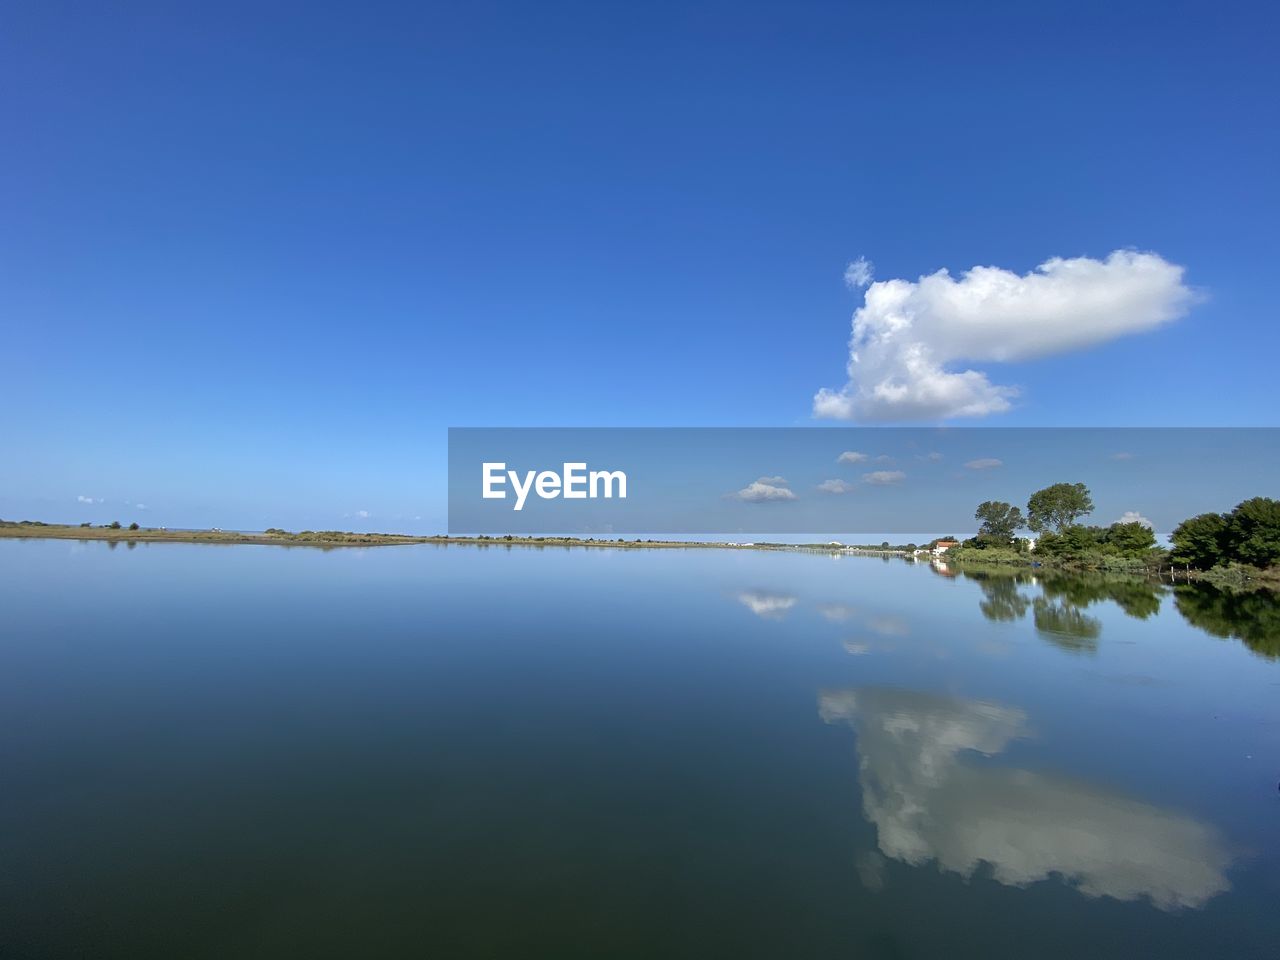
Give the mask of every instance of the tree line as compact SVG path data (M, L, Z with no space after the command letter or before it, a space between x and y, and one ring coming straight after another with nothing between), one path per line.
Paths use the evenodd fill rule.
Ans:
M1018 537L1018 531L1025 528L1039 535L1034 547L1037 554L1049 556L1094 553L1139 558L1147 556L1156 546L1154 532L1142 522L1116 522L1107 527L1086 525L1078 522L1093 511L1094 505L1088 487L1082 483L1058 483L1037 491L1029 498L1025 516L1020 508L1003 501L984 501L974 513L981 525L977 536L965 542L964 546L979 549L1006 548L1029 550L1031 543Z
M1170 535L1172 549L1167 552L1157 547L1154 532L1142 522L1117 522L1105 527L1080 523L1095 509L1089 489L1084 483L1057 483L1035 492L1028 500L1025 516L1021 508L1003 501L986 501L979 505L974 516L981 523L978 535L964 542L965 548L1031 550L1031 543L1017 535L1023 528L1039 534L1033 551L1045 557L1095 555L1157 560L1201 570L1229 564L1241 564L1264 569L1280 564L1280 501L1260 496L1244 501L1228 513L1206 513L1182 521Z

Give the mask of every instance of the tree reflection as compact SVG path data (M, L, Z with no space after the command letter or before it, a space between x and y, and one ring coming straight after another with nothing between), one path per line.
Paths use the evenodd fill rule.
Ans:
M1062 600L1053 601L1040 597L1034 600L1034 622L1037 632L1062 649L1075 653L1096 653L1098 638L1101 632L1101 621L1084 613L1084 608Z
M985 596L979 605L984 616L989 620L1001 622L1012 622L1024 617L1031 602L1019 589L1021 580L1016 577L973 576Z
M1055 645L1073 652L1094 652L1103 625L1100 619L1085 612L1088 607L1105 602L1115 603L1127 616L1145 620L1158 612L1165 588L1158 584L1134 578L1109 577L1104 575L1020 570L996 567L988 569L961 569L961 576L977 583L983 594L979 606L984 618L997 622L1021 621L1031 609L1035 630ZM1022 589L1027 586L1039 587L1039 596L1031 597Z
M1215 637L1239 639L1255 654L1271 659L1280 659L1280 599L1273 593L1263 590L1247 592L1223 590L1204 583L1176 587L1175 606L1187 622Z

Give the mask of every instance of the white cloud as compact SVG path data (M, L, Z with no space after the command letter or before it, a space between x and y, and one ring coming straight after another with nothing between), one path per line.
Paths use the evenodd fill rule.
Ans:
M1003 461L996 458L980 458L965 463L964 465L967 469L974 470L984 470L997 468L1003 466Z
M919 459L931 462L939 462L944 459L944 455L935 451L921 457Z
M855 464L867 461L871 458L865 453L854 451L844 451L837 458L837 463Z
M77 502L85 504L100 504L104 502L102 498L96 498L83 495L77 495Z
M144 511L148 509L147 505L143 503L138 503L134 505L137 510L142 510Z
M796 495L784 485L788 482L782 477L761 477L730 496L745 502L754 503L776 501L788 501L797 499Z
M847 265L844 274L844 280L849 289L857 289L867 287L873 282L874 272L874 265L864 257L860 257Z
M841 495L853 492L856 488L856 486L842 479L828 479L817 485L817 490L821 492L836 495Z
M1150 520L1136 511L1127 511L1116 522L1123 524L1134 523L1138 523L1150 529L1154 529Z
M1109 897L1122 901L1147 900L1159 909L1197 908L1231 887L1226 875L1234 855L1213 826L1102 787L1049 772L972 761L972 754L994 757L1030 731L1025 713L1013 707L895 689L862 689L822 694L819 707L823 720L848 722L856 731L863 810L876 829L879 853L917 867L933 861L940 870L967 878L984 869L998 883L1018 888L1056 878L1087 898Z
M874 485L889 485L898 483L906 478L906 474L901 471L874 471L863 475L863 479L866 483Z
M370 515L369 511L365 510L357 510L355 516L362 519L367 519Z
M863 305L854 313L847 384L841 390L821 389L814 398L813 413L817 417L877 421L983 416L1008 410L1018 388L992 383L984 371L953 368L958 364L1019 362L1094 346L1128 334L1150 331L1185 314L1195 298L1183 281L1183 269L1152 253L1117 250L1104 260L1051 258L1024 276L992 266L973 267L956 280L944 269L914 281L898 279L875 282L867 289Z
M780 619L797 603L797 598L792 595L759 590L748 590L738 593L738 600L755 614L766 619Z
M857 613L857 609L847 604L835 603L826 603L818 605L818 610L825 619L834 622L843 622L852 619Z

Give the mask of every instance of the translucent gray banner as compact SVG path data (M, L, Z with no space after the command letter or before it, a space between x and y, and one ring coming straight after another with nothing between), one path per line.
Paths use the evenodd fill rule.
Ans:
M609 536L673 534L812 534L892 531L920 535L965 534L976 529L973 510L984 500L1001 500L1024 506L1033 491L1058 482L1085 483L1096 507L1086 522L1104 524L1139 517L1162 533L1196 513L1227 510L1246 497L1280 495L1280 430L1267 428L454 428L449 430L449 533Z

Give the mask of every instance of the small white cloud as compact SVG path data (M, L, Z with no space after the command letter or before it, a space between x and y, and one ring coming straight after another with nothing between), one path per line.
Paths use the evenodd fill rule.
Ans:
M844 280L849 289L860 289L868 286L873 282L874 274L874 265L864 257L860 257L848 264L844 273Z
M910 631L906 622L900 618L892 616L882 616L870 620L867 624L868 628L879 635L889 637L900 637L908 635Z
M362 519L367 519L370 515L369 511L365 510L357 510L355 516Z
M817 485L817 490L824 493L838 495L850 493L856 489L856 486L842 479L828 479Z
M818 606L818 610L825 619L832 622L846 622L857 615L857 608L849 605L838 603L825 603Z
M837 457L837 463L851 464L855 464L868 461L870 458L868 454L855 451L845 451Z
M734 498L750 503L797 500L796 495L784 485L787 481L778 477L762 477L733 494Z
M757 590L749 590L738 593L738 600L756 615L768 619L780 619L797 603L797 598L793 595Z
M148 509L147 505L143 503L138 503L134 505L136 509L144 511Z
M919 458L919 459L931 462L939 462L944 459L944 455L937 451L931 452Z
M102 498L96 498L83 495L77 495L77 501L84 504L100 504L104 502Z
M1127 511L1121 516L1117 522L1123 524L1134 523L1138 523L1150 529L1153 529L1153 524L1147 518L1136 511Z
M1154 330L1185 315L1197 297L1183 282L1184 269L1153 253L1117 249L1104 260L1051 258L1023 276L998 267L975 266L956 279L944 269L914 281L899 279L871 282L853 319L847 382L840 390L820 389L813 399L814 416L864 421L885 421L983 416L1008 411L1019 389L994 383L981 371L965 364L1022 362L1095 346L1124 336Z
M906 474L901 471L874 471L863 475L863 479L866 483L874 485L890 485L898 483L906 478Z
M1121 451L1122 452L1117 452L1110 455L1110 459L1117 461L1125 461L1133 459L1135 455L1131 452Z
M981 458L966 462L964 465L967 469L974 470L985 470L997 468L1003 466L1003 461L996 458Z

